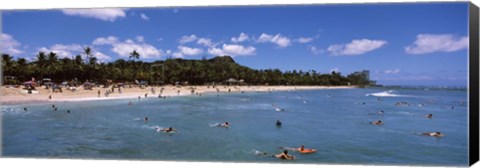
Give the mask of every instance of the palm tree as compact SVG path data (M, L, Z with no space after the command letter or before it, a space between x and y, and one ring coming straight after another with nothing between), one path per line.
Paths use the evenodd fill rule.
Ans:
M40 51L37 56L37 59L35 63L36 65L35 71L37 72L35 74L41 75L39 76L42 77L46 74L45 73L44 68L45 70L47 63L47 57L45 53L46 52Z
M133 50L133 52L131 52L129 58L139 59L140 55L136 50ZM135 72L136 76L141 76L140 74L142 73L138 72L138 67L134 61L133 63L135 68Z
M56 53L52 52L51 51L48 55L47 61L46 64L46 70L48 73L48 75L49 77L56 76L58 71L59 71L58 62L58 57Z
M133 52L131 52L129 58L139 59L140 55L136 50L133 50Z
M86 47L85 49L84 47L84 53L86 56L86 60L89 60L90 56L91 57L93 52L91 48L90 47Z
M89 65L93 65L94 66L97 62L97 58L94 56L90 57L89 56L88 62L89 60Z
M40 51L37 56L37 62L36 60L37 65L41 68L44 68L45 64L46 64L47 56L46 57L45 52L41 51Z
M14 75L14 73L12 71L14 70L13 65L14 61L12 61L13 59L13 57L7 54L2 54L2 61L3 75L4 76Z

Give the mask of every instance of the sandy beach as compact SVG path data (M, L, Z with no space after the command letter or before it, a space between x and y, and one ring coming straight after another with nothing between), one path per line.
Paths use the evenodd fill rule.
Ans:
M45 89L45 87L38 87L30 95L23 87L17 88L10 86L1 86L1 97L0 102L3 104L18 104L34 102L65 101L77 101L94 100L117 99L139 98L164 96L166 97L192 95L201 96L202 94L219 92L224 93L255 92L293 91L294 90L325 89L332 89L355 88L355 86L226 86L222 85L214 87L210 86L175 86L169 85L167 86L153 86L144 88L134 87L131 88L127 87L119 89L115 88L112 92L107 95L107 91L112 91L112 88L107 88L95 87L91 90L86 90L82 87L78 87L74 91L63 88L62 92L54 92L50 89Z

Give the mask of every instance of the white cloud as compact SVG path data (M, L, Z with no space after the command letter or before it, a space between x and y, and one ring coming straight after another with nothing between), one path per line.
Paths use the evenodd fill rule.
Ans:
M246 34L242 32L243 33L240 33L239 37L232 37L231 40L233 43L238 43L243 42L249 40L249 36Z
M184 46L178 46L179 51L178 52L174 52L173 55L174 57L181 58L185 56L189 56L198 55L202 53L203 51L202 49L198 48L192 48Z
M128 39L122 42L119 41L117 37L113 36L108 36L110 37L100 37L96 39L93 41L93 45L111 45L112 47L111 51L117 54L122 57L129 57L131 52L135 50L140 54L140 58L145 59L150 59L159 58L162 54L162 50L158 49L151 45L146 43L143 36L137 36L136 38L136 42L130 39Z
M210 48L208 49L208 53L218 56L223 55L229 55L233 57L236 56L240 56L255 55L256 48L255 50L255 48L251 46L245 47L241 45L231 44L224 44L223 43L222 48Z
M322 49L320 49L314 46L311 46L307 48L315 55L318 55L324 53L324 50Z
M109 44L107 45L112 45L116 43L118 43L118 38L113 36L110 36L106 38L102 37L95 39L92 44L95 45L104 45Z
M270 42L276 44L280 47L283 48L288 46L291 45L291 41L290 39L286 37L281 35L282 34L276 34L275 36L264 33L262 33L259 37L257 41L257 42L262 43Z
M100 62L107 62L113 59L111 57L104 54L100 52L94 52L93 56L95 56L98 60Z
M1 48L0 52L12 55L17 55L22 53L25 52L18 48L22 45L19 42L14 39L11 35L2 33L1 36L0 44Z
M381 47L388 43L386 42L388 41L381 40L377 40L362 39L358 40L352 40L350 43L346 44L338 44L330 45L327 49L331 54L336 56L345 55L358 55L363 54L367 52L372 51Z
M127 16L124 9L65 9L61 11L66 15L77 16L99 19L101 20L108 21L112 22L119 18L123 18Z
M141 13L140 16L142 20L149 20L149 17L147 16L143 13Z
M398 69L394 69L390 70L385 70L384 73L387 74L396 74L400 72L400 70Z
M144 41L144 37L142 36L137 36L136 39L137 42L143 43Z
M456 37L450 34L419 34L414 44L409 46L405 47L405 52L408 54L424 54L438 52L452 52L468 48L469 40L467 36L461 37Z
M214 47L217 45L213 43L211 39L205 38L199 38L197 42L197 44L198 44L209 47Z
M179 41L180 44L183 44L187 43L192 42L198 39L198 37L194 34L193 34L189 36L182 36Z
M128 39L123 42L118 43L111 45L113 46L112 51L118 54L119 56L124 57L129 57L131 52L136 51L140 54L140 58L145 59L151 59L158 58L162 55L161 53L162 51L157 49L153 46L145 43L136 43L131 40L128 40Z
M59 58L71 58L75 55L83 53L83 46L78 44L71 44L67 45L61 44L55 44L49 48L43 47L39 48L38 50L46 53L53 52L57 54Z
M295 40L295 41L299 43L308 43L314 40L312 39L314 38L306 37L301 37Z

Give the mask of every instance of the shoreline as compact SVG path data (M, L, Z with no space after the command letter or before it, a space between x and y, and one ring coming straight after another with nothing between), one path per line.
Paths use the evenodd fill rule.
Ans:
M309 90L332 89L342 89L359 88L356 86L234 86L220 85L215 87L207 86L176 86L168 85L166 86L154 86L143 88L136 87L128 88L128 87L120 89L116 88L107 96L105 93L112 90L111 88L101 88L97 87L90 90L86 90L82 87L77 88L75 91L68 90L64 88L62 92L57 92L53 93L51 89L46 89L43 87L37 87L37 93L31 94L26 93L26 91L21 88L16 88L9 86L1 86L1 93L0 104L11 105L30 103L37 103L60 102L71 101L69 102L80 101L111 100L116 99L134 99L150 97L154 97L158 98L160 96L165 97L186 96L193 95L200 96L204 94L221 93L261 92L291 91L298 90ZM48 99L50 95L52 99ZM100 90L100 96L98 93Z

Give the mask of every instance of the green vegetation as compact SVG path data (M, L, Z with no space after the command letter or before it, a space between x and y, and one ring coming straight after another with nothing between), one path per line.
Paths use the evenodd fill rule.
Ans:
M47 53L39 52L34 61L29 62L24 58L19 58L15 61L12 56L6 54L2 54L3 77L9 76L14 76L16 80L12 80L10 77L8 81L4 79L5 84L17 84L29 80L33 77L37 79L50 78L57 83L74 79L81 81L89 80L101 84L106 84L108 80L123 82L136 80L141 81L146 81L151 84L173 84L180 82L195 85L214 84L225 83L227 79L233 78L246 84L251 85L331 85L335 86L342 85L357 85L364 86L369 85L374 82L369 80L368 71L355 72L345 77L338 72L322 74L313 70L308 71L296 70L283 72L278 69L273 69L257 70L237 64L230 56L218 56L211 59L194 60L176 59L168 59L164 61L147 62L139 61L140 55L137 51L131 52L129 60L119 59L113 62L103 63L99 63L93 54L91 48L84 48L85 61L81 55L70 58L59 58L57 54L53 52Z

